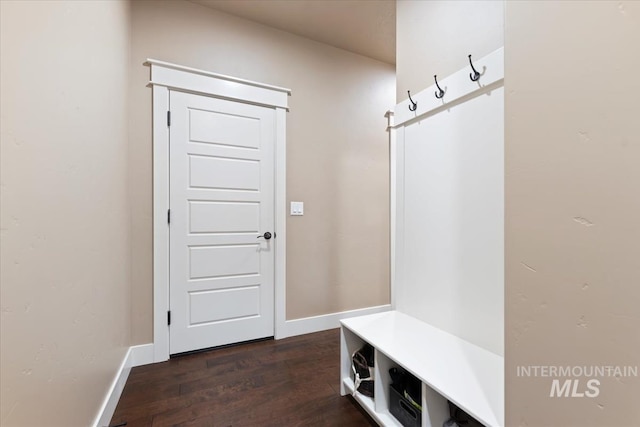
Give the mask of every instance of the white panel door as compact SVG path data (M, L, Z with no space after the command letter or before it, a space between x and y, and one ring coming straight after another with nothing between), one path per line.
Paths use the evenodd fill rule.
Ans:
M264 239L264 232L274 233L274 167L275 109L172 91L170 97L171 122L170 131L170 304L171 315L170 336L170 353L174 354L274 335L274 238Z

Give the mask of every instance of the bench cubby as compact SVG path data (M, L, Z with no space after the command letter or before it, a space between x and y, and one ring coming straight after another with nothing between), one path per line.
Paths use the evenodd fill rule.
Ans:
M500 356L396 310L367 316L341 320L341 395L350 394L381 426L402 426L390 413L390 382L389 369L398 366L418 378L422 383L422 427L440 427L449 418L448 399L486 426L502 426L504 417L504 359ZM375 351L375 385L374 399L355 392L350 357L365 343L372 345Z

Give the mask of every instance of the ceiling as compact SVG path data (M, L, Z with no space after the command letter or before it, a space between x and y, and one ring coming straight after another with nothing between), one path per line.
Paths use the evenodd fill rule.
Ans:
M395 64L395 44L396 0L189 0L195 3L304 37L391 64Z

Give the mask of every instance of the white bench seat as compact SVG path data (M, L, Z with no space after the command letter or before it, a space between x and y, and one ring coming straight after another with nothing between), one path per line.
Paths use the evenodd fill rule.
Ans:
M371 345L391 361L407 370L440 395L454 403L486 426L504 426L504 358L489 351L421 321L397 311L390 311L342 320L343 335L345 329ZM343 354L343 381L348 379L344 369L350 362L351 354ZM347 349L343 344L343 353L348 353Z

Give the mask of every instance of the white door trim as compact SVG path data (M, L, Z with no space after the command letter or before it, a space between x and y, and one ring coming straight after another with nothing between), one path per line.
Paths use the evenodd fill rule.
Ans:
M285 309L286 237L286 113L288 109L288 98L291 94L290 89L273 86L150 59L145 64L151 68L150 86L153 93L153 292L153 336L154 362L169 360L169 331L167 323L167 314L169 307L169 231L167 217L169 206L169 128L167 124L167 113L169 109L169 90L177 90L274 108L276 112L275 170L275 208L276 232L275 275L274 281L275 291L275 320L274 329L276 338L283 336L286 317Z

